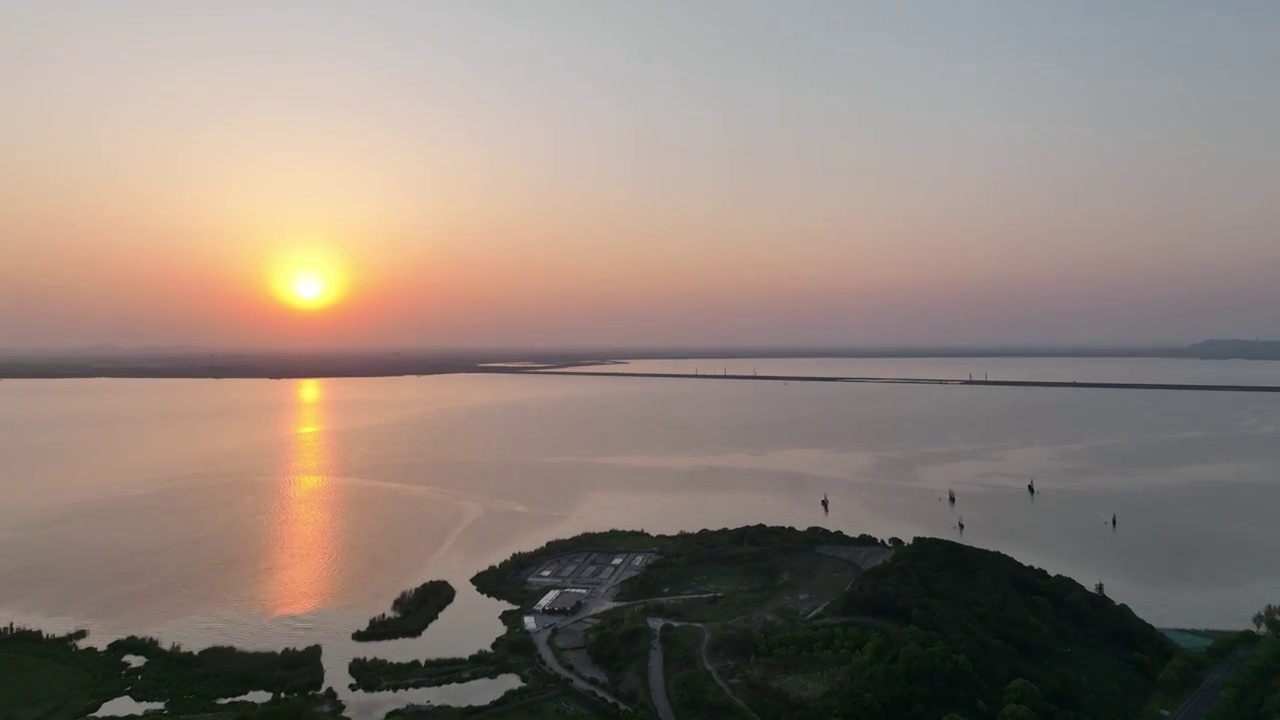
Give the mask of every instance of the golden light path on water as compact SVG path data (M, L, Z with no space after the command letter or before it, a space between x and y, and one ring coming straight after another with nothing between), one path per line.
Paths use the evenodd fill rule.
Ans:
M337 502L337 485L332 480L333 464L325 434L322 383L315 379L303 379L296 382L296 402L288 447L277 483L276 507L273 516L274 526L269 534L272 560L269 576L268 608L274 616L301 615L319 607L335 593L336 574L334 564L336 557L334 515Z

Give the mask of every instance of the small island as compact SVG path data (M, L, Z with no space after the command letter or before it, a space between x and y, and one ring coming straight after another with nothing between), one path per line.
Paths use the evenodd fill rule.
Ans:
M350 661L348 669L354 681L350 686L352 690L375 691L397 690L453 684L484 678L491 678L513 671L515 665L509 655L500 648L497 652L490 650L481 650L465 658L445 658L399 662L376 658L357 657Z
M403 592L392 602L392 615L381 614L369 620L366 628L352 633L352 639L358 641L376 641L420 636L439 616L446 607L451 604L456 595L455 589L445 580L431 580L415 588Z

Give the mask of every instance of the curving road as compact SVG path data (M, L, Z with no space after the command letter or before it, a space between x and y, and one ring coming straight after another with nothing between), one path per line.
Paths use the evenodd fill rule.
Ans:
M657 618L647 618L647 622L654 632L654 638L651 643L649 665L649 678L651 698L661 720L676 720L666 692L660 636L662 628L667 625L697 627L704 635L699 651L701 663L726 695L730 699L754 719L759 720L758 716L737 696L719 674L709 660L708 652L710 633L705 624Z
M1253 651L1244 651L1225 659L1216 665L1209 676L1191 696L1170 716L1171 720L1202 720L1206 718L1216 703L1223 687L1253 655Z
M648 622L654 633L651 642L648 669L649 685L652 702L660 720L677 720L670 704L666 691L663 661L663 653L661 645L661 629L667 623L650 618Z
M538 653L548 670L572 683L579 691L599 697L625 710L631 710L629 706L599 686L594 685L561 664L550 646L550 637L552 628L543 627L530 633ZM719 593L710 593L652 598L625 602L614 602L601 597L593 598L576 614L562 620L558 625L563 626L572 624L592 616L615 608L654 602L663 602L714 597ZM662 679L661 664L661 652L659 647L658 653L659 663L658 678ZM650 667L650 677L652 682L652 667L653 651L651 646ZM661 688L665 702L665 684L661 683ZM663 720L674 720L674 716L664 716Z
M537 651L549 670L569 681L578 690L588 695L600 697L624 710L630 710L630 707L603 689L593 685L561 665L548 643L550 632L539 632L532 635Z

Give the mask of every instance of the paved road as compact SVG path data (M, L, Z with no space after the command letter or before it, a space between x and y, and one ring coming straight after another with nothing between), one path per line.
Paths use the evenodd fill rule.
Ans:
M629 710L631 708L606 691L589 683L562 666L549 645L549 632L543 631L531 634L538 653L550 670L571 682L577 689L589 695L599 696L625 710Z
M1172 720L1201 720L1207 716L1217 701L1223 686L1253 655L1253 651L1244 651L1222 661L1213 668L1209 676L1193 694L1170 716Z
M660 720L677 720L669 701L666 691L663 663L663 653L661 645L661 630L665 622L653 619L648 619L649 625L654 631L651 642L648 666L649 684L652 702Z
M592 684L563 666L559 661L550 645L551 629L544 628L530 633L538 653L549 670L569 681L581 691L603 697L610 702L624 709L630 709L628 705L599 687ZM649 602L668 601L713 597L719 594L703 594L665 597L619 603L610 601L601 596L592 599L587 606L574 615L560 621L558 625L569 625L605 611L618 607ZM665 702L665 685L663 685L663 694ZM672 716L662 720L675 720ZM662 677L661 669L659 665L659 677ZM652 677L652 654L651 656L651 679ZM659 664L661 660L659 651Z

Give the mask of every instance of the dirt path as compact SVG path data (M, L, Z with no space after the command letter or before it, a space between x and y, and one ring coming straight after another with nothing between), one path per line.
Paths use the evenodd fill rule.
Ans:
M867 625L888 630L901 629L900 625L890 621L865 615L843 615L818 619L811 622L810 627L820 627L836 625L853 624Z
M602 601L580 616L575 618L575 621L618 608L661 602L676 602L685 600L702 599L719 597L722 593L704 593L700 594L694 594L670 596L664 596L627 601L614 601L608 600Z
M689 626L696 627L702 632L703 638L699 651L700 660L704 668L712 677L729 699L739 706L755 720L759 720L758 716L737 696L719 674L710 661L708 653L711 632L705 624L657 618L647 618L648 625L654 630L654 639L651 645L649 672L651 692L655 706L662 720L675 720L666 694L665 677L662 671L662 657L660 640L661 630L664 626ZM668 714L664 714L663 706L659 704L658 688L661 692L661 700ZM654 675L655 661L658 672L656 679Z
M841 560L853 566L854 574L842 591L806 615L806 619L811 620L815 618L820 614L835 600L845 595L857 580L861 573L885 562L892 556L894 550L887 548L864 546L821 546L816 549L816 553Z
M805 616L805 620L812 620L822 613L833 601L846 594L853 585L857 578L855 577L849 581L839 595L824 602Z
M710 661L708 651L710 639L710 630L704 625L699 624L698 626L703 632L703 641L700 647L700 656L703 665L723 691L734 703L738 705L751 717L759 720L758 716L737 696L719 674Z

